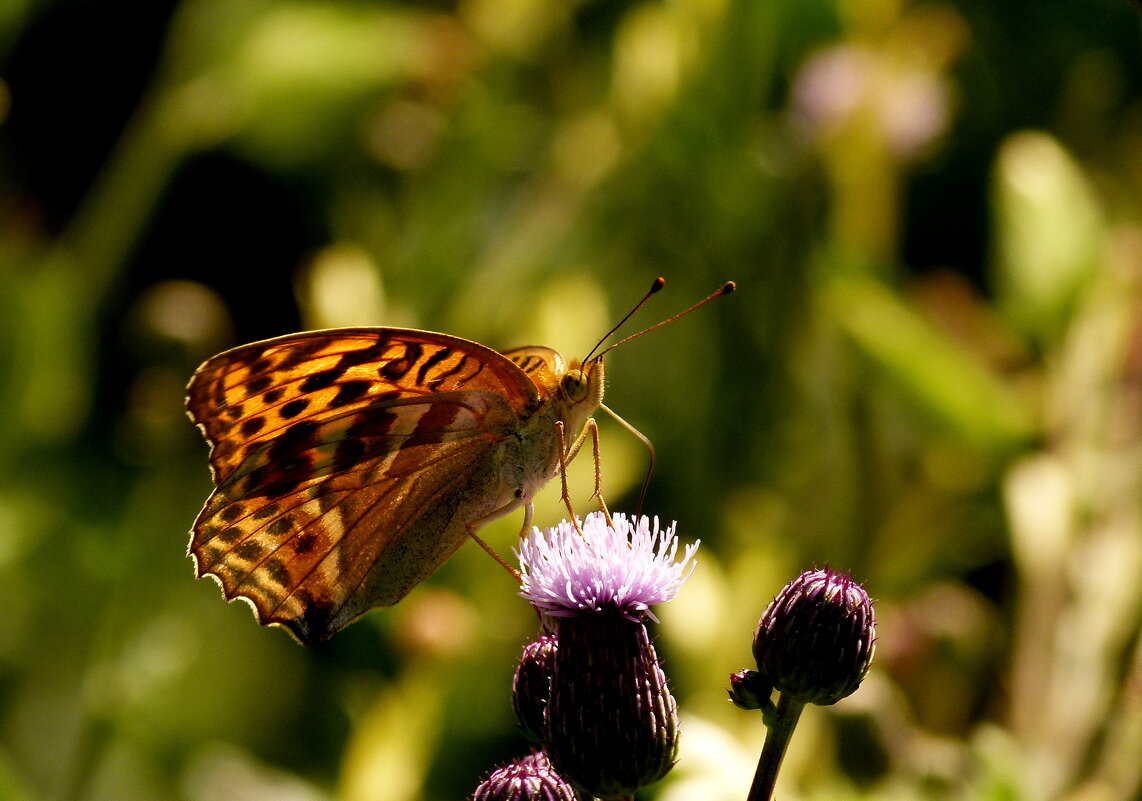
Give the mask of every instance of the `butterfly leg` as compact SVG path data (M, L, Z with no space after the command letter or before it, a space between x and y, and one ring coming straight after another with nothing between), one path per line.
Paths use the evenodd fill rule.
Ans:
M597 500L600 508L609 526L614 529L614 524L603 496L602 485L601 456L599 434L595 418L589 418L586 425L590 432L592 439L593 453L595 472L595 485L594 496Z
M567 482L567 463L574 458L574 452L568 457L565 445L565 424L561 421L556 421L555 425L560 467L559 471L561 482L561 499L568 511L570 521L578 533L583 535L577 518L572 507ZM576 454L579 447L572 446ZM577 444L581 447L582 436Z
M591 438L595 472L595 484L593 496L598 502L600 508L609 526L613 527L614 524L603 496L602 487L601 450L597 423L594 418L588 418L582 431L570 448L564 450L564 426L561 420L556 422L557 434L559 446L562 487L562 500L567 507L574 524L576 519L572 510L566 480L566 465L578 455L589 434Z
M469 537L486 552L502 567L512 575L518 583L523 580L521 574L480 537L476 533L476 529L485 523L499 517L501 514L498 510L490 515L467 524L467 532ZM525 531L530 521L532 513L532 506L529 502L525 507L526 512Z

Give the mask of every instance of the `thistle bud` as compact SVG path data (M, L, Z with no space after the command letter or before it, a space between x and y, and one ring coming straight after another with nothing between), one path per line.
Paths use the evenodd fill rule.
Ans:
M542 742L544 730L545 713L550 693L550 683L556 646L555 634L546 634L525 646L513 680L513 704L519 724L526 736L533 741Z
M854 692L868 671L875 649L875 620L871 601L861 586L845 575L827 569L807 571L784 588L761 616L753 641L753 652L760 673L783 694L803 703L830 705Z
M577 801L576 793L569 783L553 769L545 753L537 751L521 759L497 769L483 782L479 785L472 797L472 801Z

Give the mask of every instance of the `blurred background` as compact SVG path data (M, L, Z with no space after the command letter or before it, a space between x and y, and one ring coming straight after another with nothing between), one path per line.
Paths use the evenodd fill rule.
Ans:
M608 356L608 404L655 441L658 459L646 507L702 543L697 572L654 632L684 716L681 762L641 799L744 799L765 732L759 717L727 702L728 673L749 666L752 627L783 583L815 564L850 571L878 601L878 659L861 690L834 707L807 710L782 773L781 799L957 799L1107 801L1142 799L1142 64L1139 13L1124 0L1065 3L1036 0L464 0L423 4L358 0L3 0L0 20L0 800L360 801L464 798L490 768L526 751L509 705L513 663L536 622L504 573L471 545L397 607L372 614L323 645L307 650L192 576L186 533L210 490L206 447L183 413L183 386L200 361L232 345L306 328L368 324L427 327L502 348L535 343L581 357L660 274L669 280L635 324L663 319L733 278L740 291ZM604 488L612 509L633 511L648 457L636 439L602 418ZM580 459L570 477L577 509L590 511L590 459ZM506 554L521 523L517 514L483 531ZM550 487L537 504L536 523L556 523L562 511Z

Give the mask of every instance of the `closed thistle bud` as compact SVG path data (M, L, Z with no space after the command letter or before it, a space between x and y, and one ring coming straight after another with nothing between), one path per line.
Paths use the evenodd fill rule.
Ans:
M556 635L545 633L525 647L513 679L513 704L518 721L525 735L531 740L542 742L545 725L545 714L550 692L550 681L554 666L553 660L556 648Z
M871 601L863 589L846 575L826 569L807 571L785 587L761 616L753 641L753 652L760 673L783 694L803 703L833 704L855 691L868 671L875 649L875 620Z
M577 801L577 795L569 783L553 769L544 751L537 751L521 759L497 769L479 785L472 797L472 801Z
M744 669L730 675L731 686L728 692L730 699L734 705L743 710L756 710L763 709L770 701L770 696L774 686L769 681L757 671Z
M557 624L558 643L555 647L544 724L544 746L555 768L578 787L602 799L624 798L664 776L675 763L678 744L677 706L642 620L653 617L650 606L672 599L694 566L690 561L697 546L688 546L680 563L674 561L678 545L673 526L664 531L644 517L632 520L616 513L610 526L605 515L592 513L578 526L567 522L544 533L537 529L521 543L519 554L523 579L521 594Z

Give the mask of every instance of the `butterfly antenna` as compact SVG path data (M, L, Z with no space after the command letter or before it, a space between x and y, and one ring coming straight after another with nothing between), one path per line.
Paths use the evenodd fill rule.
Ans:
M663 288L665 284L665 280L662 276L655 279L648 291L644 296L621 320L606 333L592 349L583 362L585 364L591 361L592 356L595 354L607 339L611 336L645 304L651 296L655 294Z
M714 300L735 291L737 285L732 281L728 281L712 294L690 307L672 316L649 327L622 339L599 352L595 358L599 358L610 351L634 339L671 323L691 313ZM623 323L655 292L662 288L663 279L658 279L651 292L623 319ZM618 328L617 325L608 335Z

